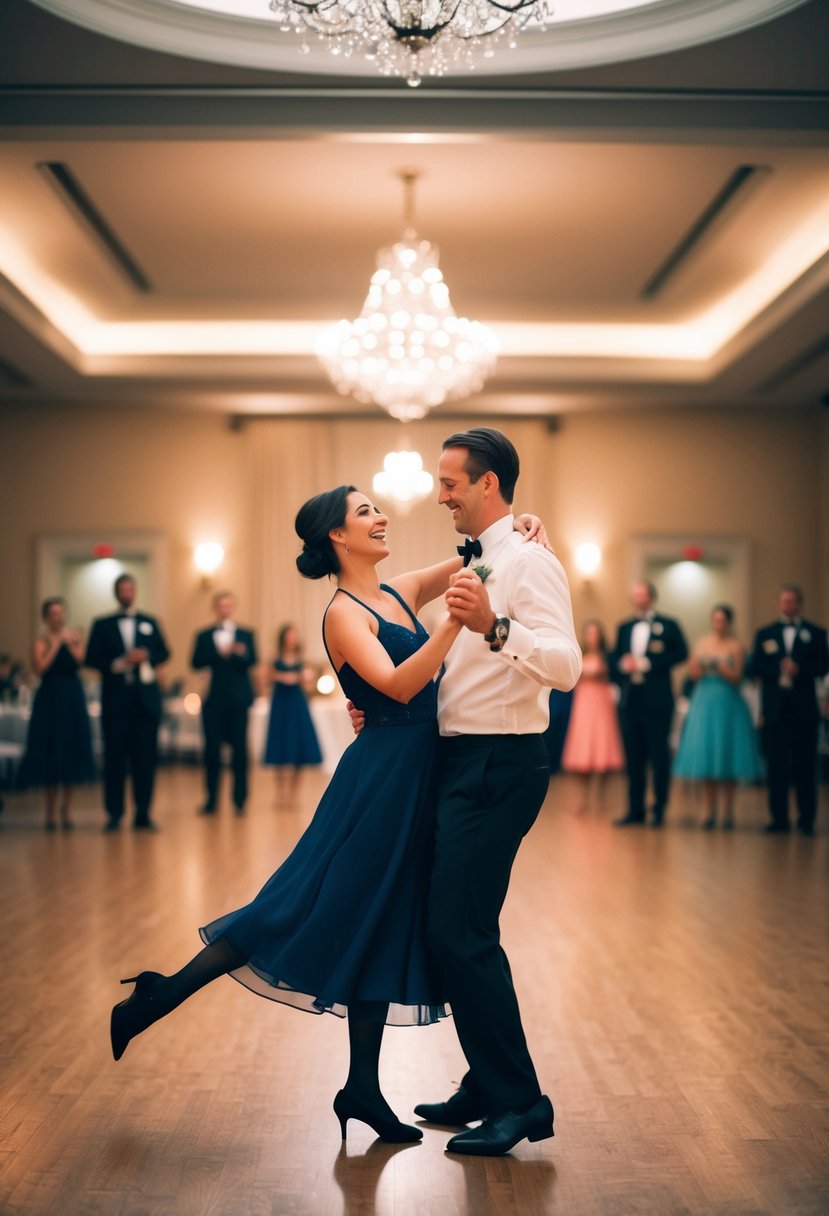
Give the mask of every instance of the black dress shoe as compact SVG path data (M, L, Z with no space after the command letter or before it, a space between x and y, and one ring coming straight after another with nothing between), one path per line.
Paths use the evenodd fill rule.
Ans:
M244 816L245 812L245 808L244 804L234 803L234 812L237 817Z
M202 815L216 814L217 807L215 802L208 801L198 808L198 813Z
M115 819L110 819L105 824L102 829L104 833L113 833L119 831L120 827L120 821Z
M414 1109L414 1113L428 1122L443 1126L458 1127L484 1119L488 1113L480 1099L470 1094L461 1086L454 1095L444 1102L418 1104Z
M155 832L159 831L159 827L155 822L148 818L134 821L133 826L133 831L138 831Z
M815 830L813 825L809 824L798 824L798 830L801 835L808 838L813 838L815 835Z
M767 834L788 834L790 830L789 824L772 822L765 826L764 831Z
M533 1142L554 1136L553 1124L554 1116L553 1106L545 1094L524 1113L508 1112L488 1118L478 1127L466 1130L451 1138L446 1146L446 1151L461 1154L491 1156L504 1155L525 1138Z
M642 826L644 823L644 815L639 815L629 812L624 816L613 821L614 826L631 826L635 825Z

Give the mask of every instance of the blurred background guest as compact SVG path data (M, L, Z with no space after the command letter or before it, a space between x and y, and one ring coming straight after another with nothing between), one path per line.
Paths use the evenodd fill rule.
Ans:
M770 821L765 830L772 833L789 832L789 787L794 783L798 812L798 829L805 836L814 836L817 792L817 746L819 715L816 683L829 671L829 654L826 630L802 617L803 594L798 584L784 583L778 595L779 619L757 631L750 660L750 672L761 680L762 702L762 741L767 766Z
M19 690L24 678L23 667L21 663L13 661L11 655L3 652L0 656L0 703L11 703L17 700Z
M277 654L272 670L273 689L264 760L264 764L276 767L276 801L278 806L295 806L298 795L302 768L319 765L323 759L302 683L313 675L303 661L303 645L298 631L294 625L287 623L280 628L277 640Z
M719 801L723 812L722 826L730 830L734 825L733 811L736 782L755 782L761 775L761 764L754 726L748 706L739 690L744 674L746 650L732 633L733 611L729 605L719 603L711 611L711 631L695 642L688 667L688 674L694 685L674 764L674 775L703 783L706 816L702 825L706 829L716 828Z
M568 729L572 705L573 692L554 689L550 689L549 704L549 724L542 736L547 752L551 778L561 770L562 754Z
M215 624L196 634L191 665L196 670L209 669L211 673L209 689L203 703L204 755L206 786L206 801L200 810L204 814L216 813L217 805L222 743L230 744L233 779L232 797L236 814L243 814L248 794L248 712L254 700L249 670L257 663L255 636L252 630L235 623L236 599L230 591L220 591L213 597L213 606L216 617Z
M58 807L62 828L73 828L70 812L75 785L94 779L95 773L90 727L84 690L78 673L83 660L83 639L79 631L67 627L66 601L59 597L49 597L41 605L41 617L45 625L44 633L35 640L32 651L32 667L40 682L34 697L19 779L21 785L46 788L46 829L54 832L58 823Z
M170 653L158 622L153 617L135 610L136 586L132 576L123 573L115 580L114 593L121 611L93 621L85 663L101 673L101 722L104 746L104 795L107 820L104 831L117 831L124 813L127 771L131 776L135 806L133 826L136 830L155 830L150 814L157 758L158 732L161 715L161 699L155 669L168 660Z
M687 659L687 645L679 623L671 617L658 614L655 609L657 593L652 583L641 579L632 585L631 599L636 615L620 623L614 649L610 657L611 674L620 686L620 719L628 772L628 807L625 815L614 822L619 826L642 824L645 820L645 800L648 764L652 771L654 799L651 813L654 828L662 826L670 789L670 760L669 735L674 709L671 668Z
M561 763L565 771L579 774L583 783L580 809L586 809L589 802L591 776L595 774L597 802L602 805L606 775L610 772L618 771L625 767L615 694L610 681L606 639L602 625L592 619L584 624L581 642L583 657L582 675L574 691L572 708Z

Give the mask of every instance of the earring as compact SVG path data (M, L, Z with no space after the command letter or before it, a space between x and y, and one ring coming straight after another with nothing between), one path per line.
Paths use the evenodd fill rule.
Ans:
M346 544L345 548L346 554L350 554L350 549L348 545Z

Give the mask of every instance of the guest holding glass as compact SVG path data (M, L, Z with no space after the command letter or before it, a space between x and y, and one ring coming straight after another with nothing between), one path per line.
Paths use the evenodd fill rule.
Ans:
M732 633L733 611L728 604L718 604L711 611L711 630L694 644L688 666L688 676L695 683L674 764L674 775L702 782L705 804L705 818L701 827L712 831L717 825L720 800L723 814L722 827L728 830L734 828L734 803L736 783L757 781L762 773L754 726L749 709L739 690L744 674L747 650Z
M40 682L34 697L20 776L21 785L46 788L46 831L54 831L58 825L58 809L62 828L67 831L74 826L70 813L75 786L93 779L95 773L90 726L84 690L78 673L84 657L83 639L79 631L68 628L66 603L61 597L49 597L41 605L41 617L45 625L44 633L35 640L32 650L32 667Z
M616 702L609 674L608 648L603 627L597 620L585 622L581 642L583 661L582 674L573 694L573 703L562 758L564 771L579 774L583 785L580 809L586 809L589 802L591 776L595 775L597 800L602 804L607 773L624 769L624 757Z
M277 656L271 671L273 687L264 763L276 768L277 806L291 807L296 805L303 767L318 766L322 761L322 755L302 683L310 674L303 657L303 644L297 628L292 623L285 623L279 631L277 641Z

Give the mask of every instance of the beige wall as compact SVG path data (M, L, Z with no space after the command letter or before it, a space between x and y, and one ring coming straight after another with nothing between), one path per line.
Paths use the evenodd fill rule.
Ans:
M160 607L175 654L172 674L184 674L192 633L208 618L208 599L192 566L192 548L199 539L219 538L228 554L219 580L238 590L243 616L259 628L266 653L276 624L287 615L301 621L313 656L319 657L319 619L330 588L301 582L294 570L293 512L305 496L347 479L370 491L370 477L387 447L400 445L401 427L389 422L251 422L235 433L219 415L93 408L21 409L4 410L0 448L0 566L4 582L0 608L0 647L25 654L35 625L34 541L40 533L94 531L104 540L108 529L159 530L168 538L170 573L167 602ZM751 620L740 622L743 635L770 615L777 583L791 577L804 583L810 615L824 621L829 613L829 419L821 413L671 411L568 415L554 433L541 422L503 424L522 454L523 470L516 504L543 514L557 550L571 574L576 620L595 614L610 623L624 614L630 573L630 537L641 532L747 537L751 558ZM454 540L445 514L431 499L392 526L394 553L388 571L440 559ZM602 570L587 588L572 569L572 546L585 539L598 540L604 551ZM455 426L433 418L410 429L428 467L435 465L442 438Z

